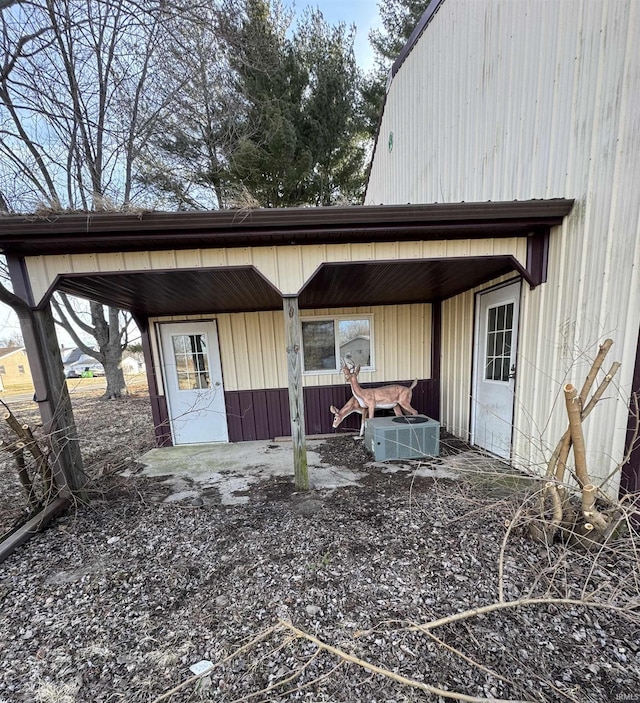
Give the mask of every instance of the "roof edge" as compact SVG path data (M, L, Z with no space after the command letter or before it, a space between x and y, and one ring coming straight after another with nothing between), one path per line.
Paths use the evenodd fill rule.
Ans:
M384 205L343 207L200 211L193 212L87 213L60 214L54 217L5 216L0 218L0 252L16 257L59 254L128 251L167 248L186 248L206 246L230 248L252 246L329 243L355 241L390 241L394 239L449 239L514 236L526 236L536 228L556 226L569 213L574 203L572 199L557 198L520 201L469 203L439 203L419 205Z

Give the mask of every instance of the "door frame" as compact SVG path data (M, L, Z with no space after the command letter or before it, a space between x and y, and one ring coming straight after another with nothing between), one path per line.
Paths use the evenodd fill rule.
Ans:
M229 441L229 436L225 394L224 387L224 375L220 350L219 329L216 317L176 320L168 319L155 320L156 340L157 348L168 422L171 436L171 445L176 446L186 446L193 443L177 443L176 434L172 417L170 387L167 376L167 367L164 348L163 331L167 326L176 325L183 325L187 327L190 325L209 324L213 325L215 329L217 361L220 369L220 375L221 381L220 388L222 395L222 409L224 417L224 438L219 440L204 440L197 444L205 444L224 443ZM211 369L211 356L209 351L209 363Z
M510 462L513 450L513 437L514 431L513 420L515 416L515 408L519 360L522 299L522 277L516 277L476 292L474 298L473 325L473 344L471 378L470 407L470 423L469 432L470 444L475 446L476 426L476 412L477 404L474 400L477 392L479 367L479 359L481 351L480 344L485 342L479 339L480 325L480 301L482 296L519 283L519 291L516 299L518 307L518 319L515 350L515 359L516 375L514 381L511 414L511 435L509 443L509 458L496 456ZM486 451L491 451L482 447Z

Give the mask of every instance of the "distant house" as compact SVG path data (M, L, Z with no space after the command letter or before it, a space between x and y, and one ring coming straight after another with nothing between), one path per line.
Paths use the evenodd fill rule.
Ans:
M32 384L30 369L25 347L10 347L8 348L0 348L0 390L8 390Z
M371 359L370 336L366 335L359 335L340 345L340 350L341 358L345 360L348 364L355 366L360 366L363 368L370 366Z
M70 350L65 354L64 350L61 350L65 377L70 378L81 378L83 374L95 376L105 376L104 366L92 356L86 354L76 347Z
M121 362L121 366L123 373L132 375L144 373L145 369L144 359L142 358L142 354L130 353L125 352Z

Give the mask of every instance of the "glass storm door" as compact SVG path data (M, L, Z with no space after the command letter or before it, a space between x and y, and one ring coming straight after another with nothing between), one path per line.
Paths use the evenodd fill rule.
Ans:
M185 322L160 325L165 388L174 445L228 441L227 421L216 325L215 321L200 322Z
M476 310L473 388L472 397L471 443L505 459L511 459L518 325L519 313L520 281L512 284L478 295Z

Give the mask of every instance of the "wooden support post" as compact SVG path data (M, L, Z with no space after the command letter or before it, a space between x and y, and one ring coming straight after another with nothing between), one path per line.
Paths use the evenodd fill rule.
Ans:
M309 482L306 447L302 377L301 346L299 313L297 297L285 297L283 303L285 322L289 401L292 438L294 457L295 486L297 490L309 490Z
M52 451L51 456L55 485L62 496L73 494L79 497L85 481L79 444L68 389L65 381L62 361L55 331L55 326L50 306L46 305L42 310L19 311L18 315L35 387L35 399L39 406L44 431L48 436Z

